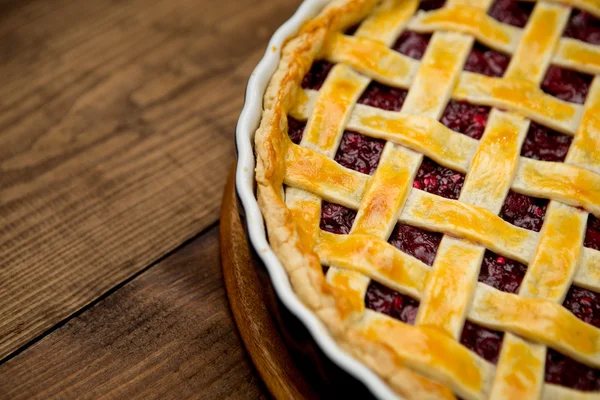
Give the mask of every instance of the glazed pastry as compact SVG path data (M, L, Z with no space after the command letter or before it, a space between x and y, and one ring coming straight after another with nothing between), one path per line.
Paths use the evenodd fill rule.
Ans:
M339 345L382 377L399 395L407 399L450 398L477 399L600 398L600 160L600 3L596 0L550 0L530 2L507 0L386 0L335 0L287 42L266 93L262 121L255 138L257 195L273 250L286 270L296 295L319 317Z

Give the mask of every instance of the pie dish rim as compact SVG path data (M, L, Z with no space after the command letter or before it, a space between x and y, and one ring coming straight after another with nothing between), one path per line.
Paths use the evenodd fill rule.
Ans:
M286 271L268 241L263 217L255 193L255 168L254 137L260 123L263 111L262 102L268 85L279 64L281 58L280 51L286 41L297 33L305 22L313 18L329 4L331 0L303 0L292 16L277 29L268 42L265 53L249 77L244 95L244 104L236 126L236 145L237 161L235 175L236 191L243 209L242 217L246 220L246 229L251 244L266 268L275 292L282 303L307 329L318 346L331 361L362 383L378 399L401 399L402 397L391 389L385 381L373 371L340 347L318 316L303 303L293 289Z
M312 252L312 243L308 237L298 237L298 233L304 234L304 228L298 230L302 217L293 218L289 215L291 210L296 213L300 212L298 206L287 206L282 200L281 191L285 173L284 160L296 156L289 153L285 132L286 116L294 102L296 86L320 50L325 36L330 32L347 28L360 18L359 8L369 1L342 1L332 2L340 7L336 10L326 11L303 27L301 33L288 41L287 49L283 51L283 56L264 98L264 109L261 126L258 130L255 143L257 160L256 179L260 206L269 227L269 240L290 277L295 292L324 323L342 347L363 360L395 388L402 382L401 375L389 364L393 360L384 349L367 345L371 342L369 334L366 342L352 336L352 328L345 323L343 297L331 290L323 282L319 260ZM311 227L315 217L310 211ZM357 18L349 22L348 14ZM461 388L457 392L462 395L466 392ZM309 210L314 210L313 206L307 203ZM402 393L413 393L411 388ZM286 184L290 178L285 174ZM387 367L380 366L387 363Z

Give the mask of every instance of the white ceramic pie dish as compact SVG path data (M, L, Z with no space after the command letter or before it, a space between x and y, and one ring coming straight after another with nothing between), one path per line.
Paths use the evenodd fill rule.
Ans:
M325 0L305 0L292 17L277 30L269 42L264 56L250 76L245 93L245 103L237 124L236 133L237 158L236 181L236 189L245 212L246 222L250 241L256 252L266 267L276 293L285 307L304 324L321 350L338 366L364 384L379 399L398 399L397 395L388 387L386 383L369 369L344 351L337 345L321 322L298 298L292 289L286 272L269 245L262 216L255 196L254 183L255 158L253 150L254 134L259 125L262 112L262 99L267 86L279 62L281 46L287 38L298 31L303 22L315 16L329 1Z

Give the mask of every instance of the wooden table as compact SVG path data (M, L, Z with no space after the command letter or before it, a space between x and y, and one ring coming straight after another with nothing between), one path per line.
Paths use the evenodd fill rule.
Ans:
M247 78L262 55L271 34L296 8L300 0L118 0L0 0L0 398L226 398L257 398L267 396L238 337L225 294L219 260L218 215L223 187L234 156L233 136Z

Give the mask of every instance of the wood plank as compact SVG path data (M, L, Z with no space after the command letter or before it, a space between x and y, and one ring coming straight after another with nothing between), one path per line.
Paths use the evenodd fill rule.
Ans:
M45 337L40 341L0 366L0 398L13 399L44 398L161 398L254 399L264 397L266 391L255 373L236 332L225 293L219 258L218 227L213 227L204 235L195 239L96 304Z
M0 1L0 360L7 355L216 221L222 189L233 154L233 135L247 77L263 53L268 37L293 11L300 1L219 0L123 0Z
M298 357L293 359L271 314L265 304L270 303L267 292L256 271L261 268L256 264L251 254L249 244L240 217L235 190L235 164L226 184L220 215L220 224L221 260L226 289L233 315L244 344L262 380L275 398L300 400L319 399L318 393L328 393L320 380L310 380L300 372L315 366L300 365Z

